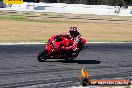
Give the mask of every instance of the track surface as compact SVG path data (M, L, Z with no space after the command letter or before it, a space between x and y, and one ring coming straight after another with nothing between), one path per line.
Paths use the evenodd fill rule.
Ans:
M85 50L79 53L81 54L76 58L76 60L70 63L66 63L64 60L47 60L46 62L42 62L42 63L38 62L36 58L37 54L42 50L43 46L44 45L0 45L0 88L51 88L65 88L73 86L77 86L81 84L79 84L79 79L77 78L81 77L81 68L84 67L88 70L89 74L89 78L94 79L113 79L113 78L117 79L121 78L126 79L132 79L132 43L118 44L119 43L115 44L88 44L89 47Z

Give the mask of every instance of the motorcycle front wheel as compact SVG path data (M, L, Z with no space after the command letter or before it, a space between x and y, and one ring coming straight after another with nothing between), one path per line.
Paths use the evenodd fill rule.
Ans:
M45 62L43 61L47 60L47 55L45 51L42 51L42 52L38 54L37 58L39 62Z

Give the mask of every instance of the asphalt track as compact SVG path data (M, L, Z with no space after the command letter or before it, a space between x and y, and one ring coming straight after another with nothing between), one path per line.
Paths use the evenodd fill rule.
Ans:
M109 43L107 44L88 44L88 48L80 53L76 60L70 63L68 63L63 60L56 60L58 59L51 60L47 60L46 62L42 62L42 63L38 62L36 58L37 54L42 50L43 46L44 45L0 45L0 88L65 88L73 86L80 86L79 77L81 77L81 67L85 67L89 73L89 78L92 79L132 79L132 43L117 43L113 44Z

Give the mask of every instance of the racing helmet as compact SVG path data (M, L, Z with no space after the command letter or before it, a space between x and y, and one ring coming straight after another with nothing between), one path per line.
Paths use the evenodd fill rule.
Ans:
M71 27L69 31L70 35L74 37L76 37L77 32L78 34L77 27Z

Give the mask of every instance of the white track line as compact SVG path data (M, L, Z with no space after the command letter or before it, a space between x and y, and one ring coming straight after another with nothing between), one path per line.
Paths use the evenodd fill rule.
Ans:
M40 43L42 42L23 42L13 43L7 42L9 43L0 43L0 45L25 45L32 44L30 45L41 44L46 44L46 42ZM112 44L121 43L119 44L127 43L125 44L130 43L132 43L132 42L87 42L87 44L93 44L91 43L96 44Z

